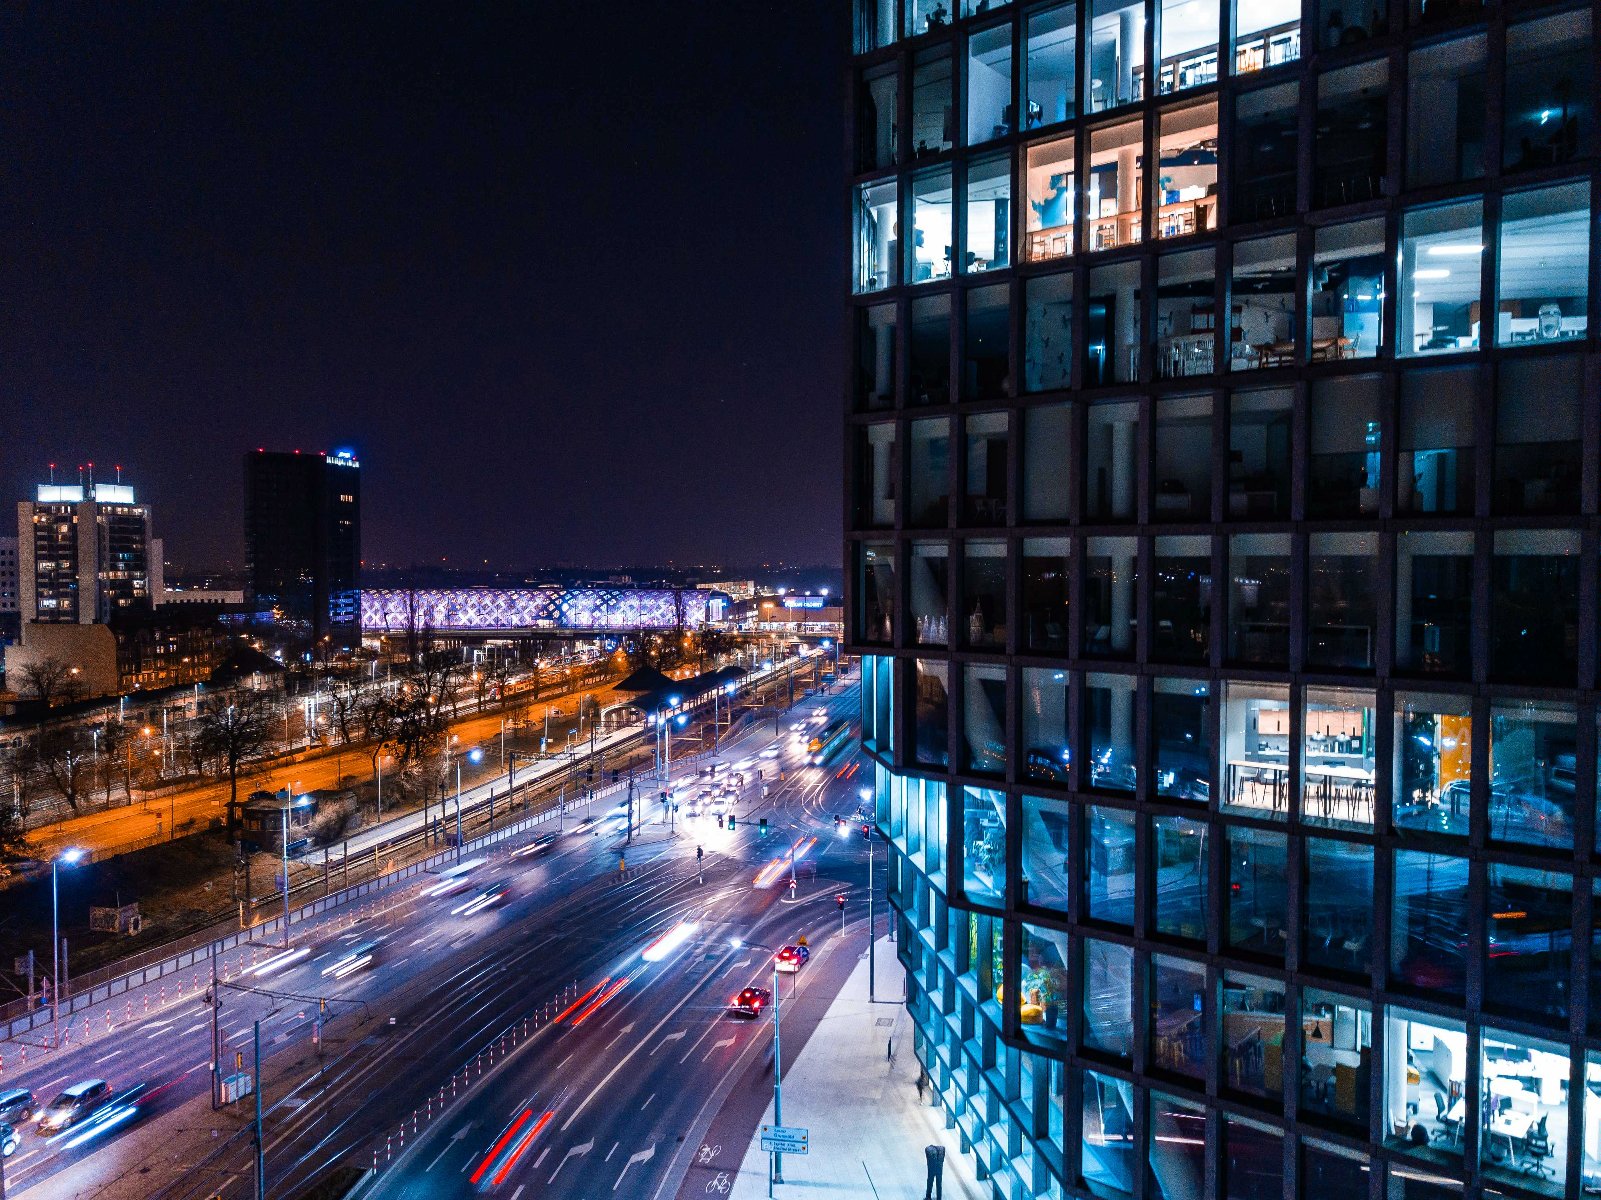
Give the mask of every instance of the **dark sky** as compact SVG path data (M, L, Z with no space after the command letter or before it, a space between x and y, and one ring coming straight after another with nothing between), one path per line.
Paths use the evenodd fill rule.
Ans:
M24 498L49 464L122 464L180 565L211 565L239 555L244 450L355 447L364 463L364 555L369 562L490 561L494 566L627 561L838 561L846 228L841 86L847 8L842 1L475 4L11 5L0 19L0 213L0 498Z

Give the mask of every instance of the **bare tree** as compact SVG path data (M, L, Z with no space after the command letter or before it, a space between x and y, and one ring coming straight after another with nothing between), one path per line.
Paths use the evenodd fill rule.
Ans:
M329 694L328 704L331 716L331 722L343 745L351 745L360 730L362 722L361 714L367 688L367 682L357 676L335 682Z
M39 701L42 708L48 709L58 702L72 699L82 690L78 680L78 669L56 656L47 656L28 663L20 670L25 689Z
M74 813L78 813L82 796L92 785L94 756L91 750L82 746L76 730L64 728L47 730L42 733L38 745L38 761L50 788Z
M217 760L219 772L227 777L231 788L228 809L228 835L232 838L237 819L238 781L241 769L248 761L259 756L270 743L273 724L273 709L270 701L263 693L247 691L237 694L231 702L220 696L207 698L196 717L194 740L204 758Z
M106 804L109 808L114 783L120 778L125 797L131 804L132 746L132 736L127 726L114 719L109 719L98 726L96 741L101 757L99 763Z

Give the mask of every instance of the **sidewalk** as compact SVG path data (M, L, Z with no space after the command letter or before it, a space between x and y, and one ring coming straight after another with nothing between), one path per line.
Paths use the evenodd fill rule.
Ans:
M835 1196L889 1200L921 1200L926 1180L924 1146L938 1144L945 1146L944 1196L949 1200L989 1200L990 1193L976 1181L971 1157L961 1154L957 1130L946 1131L941 1109L919 1100L916 1083L920 1068L912 1049L912 1023L902 1003L904 973L891 942L881 938L876 949L876 1004L868 1001L868 960L862 957L782 1081L786 1124L809 1129L809 1154L784 1156L784 1183L774 1186L774 1196ZM759 1130L745 1153L727 1200L766 1200L769 1155L761 1150ZM773 1110L770 1102L761 1123L772 1124Z

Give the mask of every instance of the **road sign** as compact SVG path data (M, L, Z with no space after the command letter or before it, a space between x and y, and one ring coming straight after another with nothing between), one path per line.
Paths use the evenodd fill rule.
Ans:
M771 1126L763 1124L760 1128L761 1136L761 1149L766 1152L776 1152L788 1154L808 1154L809 1129L802 1127Z

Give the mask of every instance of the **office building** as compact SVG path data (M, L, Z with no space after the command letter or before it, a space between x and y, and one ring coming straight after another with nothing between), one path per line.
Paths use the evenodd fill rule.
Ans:
M857 0L849 111L852 166L847 508L849 652L864 655L863 723L920 1060L996 1196L1199 1198L1571 1196L1601 1188L1601 950L1597 906L1597 529L1601 415L1593 334L1597 69L1590 6L1449 0L1112 0L1027 4L974 0Z
M302 632L311 642L327 638L345 648L360 642L360 464L351 452L319 453L256 451L245 457L245 511L247 600L273 611L277 620Z
M10 537L0 537L0 645L10 644L17 639L20 623L20 588L18 564L18 539Z
M105 624L116 613L149 605L151 596L151 515L148 506L136 502L133 487L120 483L96 483L91 480L86 484L38 484L35 500L18 502L18 605L22 623Z

